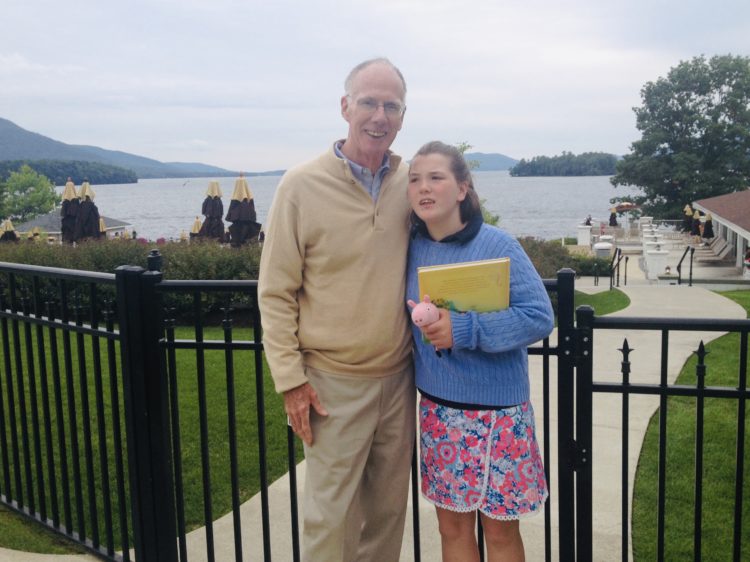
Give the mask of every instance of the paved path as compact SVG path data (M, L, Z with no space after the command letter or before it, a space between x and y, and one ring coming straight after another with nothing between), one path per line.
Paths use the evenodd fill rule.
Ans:
M595 531L594 536L594 560L619 560L621 556L620 484L621 480L621 401L614 394L595 397L594 408L593 454ZM635 263L630 263L627 286L619 287L631 300L630 306L614 315L648 317L745 318L745 312L739 305L700 286L659 285L647 280ZM660 338L655 332L602 330L596 333L594 344L594 377L596 381L619 380L621 355L617 351L626 337L631 348L632 382L658 381L660 358ZM272 522L272 553L275 561L291 560L288 479L284 476L270 487L270 506ZM635 469L646 427L658 404L656 397L632 397L630 404L629 488L631 493ZM670 336L669 374L672 381L701 340L707 342L721 335L717 333L674 332ZM260 500L256 496L241 506L243 526L246 530L243 545L244 558L248 560L262 559L260 546ZM419 502L422 560L439 560L439 539L433 507L420 498ZM543 544L544 520L542 515L522 521L522 527L528 560L542 560L544 556ZM234 552L231 513L214 522L217 561L234 560ZM0 548L0 561L29 562L80 562L97 560L90 556L41 555L15 552ZM538 428L542 427L542 403L540 358L531 357L532 401L536 406ZM199 529L188 534L190 562L205 561L205 531ZM413 561L410 508L401 560L405 562ZM588 292L608 290L608 279L603 279L597 288L589 277L576 281L576 288ZM552 498L553 559L557 558L555 487L553 474ZM303 482L305 465L301 462L298 473L299 482ZM556 393L553 387L549 402L556 405ZM554 438L552 456L556 458ZM552 412L552 427L557 423Z

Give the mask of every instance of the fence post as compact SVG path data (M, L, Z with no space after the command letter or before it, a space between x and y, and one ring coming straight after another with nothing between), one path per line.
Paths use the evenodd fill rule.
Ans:
M592 399L593 369L593 333L594 309L589 306L581 306L576 312L577 353L576 382L576 417L575 421L576 433L576 546L577 560L588 561L593 559L593 513L592 448L593 444L592 427L593 406Z
M574 429L574 381L575 349L574 294L575 272L570 269L563 269L557 272L558 294L558 418L558 501L559 525L559 560L564 561L575 561L575 495L574 490L575 452Z
M147 269L150 271L162 271L162 257L158 249L151 249L147 257Z
M167 379L160 371L160 345L161 309L155 287L161 281L162 273L131 266L122 266L116 269L117 294L122 350L122 362L131 503L134 537L135 557L140 562L177 562L177 553L174 494Z

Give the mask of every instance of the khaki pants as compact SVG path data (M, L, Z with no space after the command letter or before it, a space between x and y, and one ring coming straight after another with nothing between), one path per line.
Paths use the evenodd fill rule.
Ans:
M329 414L326 418L310 412L314 441L312 446L305 446L306 474L303 504L303 559L307 562L397 562L400 555L409 485L410 469L415 433L415 390L412 370L382 378L365 378L330 374L308 367L305 373Z

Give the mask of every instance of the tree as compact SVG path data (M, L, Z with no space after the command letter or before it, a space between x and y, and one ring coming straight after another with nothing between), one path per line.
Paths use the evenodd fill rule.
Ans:
M562 155L550 157L544 156L535 156L529 161L522 159L509 170L510 176L581 176L614 175L617 159L616 155L598 152L588 152L577 155L564 151Z
M47 177L39 174L27 165L22 165L19 171L11 173L5 184L2 205L2 215L20 222L26 221L38 215L46 213L54 209L58 199L54 187Z
M642 106L634 109L642 138L631 145L631 153L618 162L616 175L611 179L613 185L633 185L641 188L645 195L628 198L615 198L613 202L626 199L640 204L644 213L658 218L679 219L685 204L701 199L746 189L750 181L750 57L726 55L712 57L708 62L703 55L681 63L669 71L668 76L646 84L641 90Z

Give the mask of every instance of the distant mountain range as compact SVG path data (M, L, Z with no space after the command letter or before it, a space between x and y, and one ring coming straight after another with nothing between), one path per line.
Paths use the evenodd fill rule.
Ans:
M498 153L485 153L478 152L474 153L465 153L465 159L468 161L476 161L480 164L476 171L500 171L509 169L518 163L518 160L512 158Z
M94 146L67 144L25 129L6 119L0 118L0 161L24 161L47 160L94 162L132 170L140 178L235 176L240 172L200 163L165 162L125 152L105 149ZM475 152L465 154L465 159L479 162L478 171L487 171L508 170L519 161L501 154ZM245 172L247 176L270 175L280 175L284 170L274 170L263 172Z
M200 163L164 162L120 151L108 150L93 146L67 144L36 133L25 130L7 119L0 118L0 161L11 160L50 160L95 162L133 170L139 178L235 176L238 172ZM244 173L249 176L264 175L277 175L283 172L282 169L258 173Z

